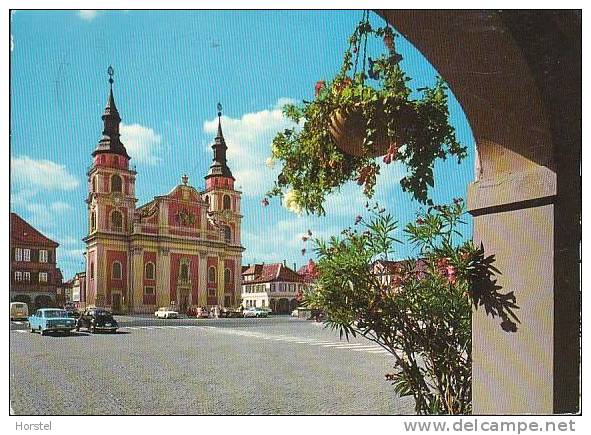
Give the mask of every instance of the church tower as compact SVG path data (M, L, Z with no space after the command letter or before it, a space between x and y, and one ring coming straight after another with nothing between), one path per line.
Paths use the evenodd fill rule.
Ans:
M208 209L210 218L215 224L215 228L221 232L222 240L230 247L241 247L240 235L241 219L240 208L241 192L234 188L235 180L227 163L226 153L227 149L221 126L222 106L218 102L218 125L217 134L212 146L213 152L213 160L208 173L205 177L206 187L203 196L209 205ZM216 259L208 257L208 287L213 282L214 267L217 274L217 303L222 306L239 305L240 299L241 254L220 256ZM211 300L208 296L208 305Z
M87 292L90 300L95 300L97 306L109 307L115 312L123 312L127 311L129 265L128 252L128 237L132 231L136 200L135 195L135 182L136 172L129 164L130 157L120 139L120 116L116 106L113 94L113 68L109 65L109 92L106 106L102 118L104 126L101 139L92 154L92 164L87 172L88 180L88 196L86 201L88 213L88 233L84 240L87 244L86 261Z

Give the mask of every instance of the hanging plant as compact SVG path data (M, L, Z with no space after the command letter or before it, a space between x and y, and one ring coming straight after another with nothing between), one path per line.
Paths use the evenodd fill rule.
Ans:
M468 150L457 141L454 129L450 124L445 83L440 77L433 87L416 89L421 95L415 99L407 83L411 80L400 67L401 55L396 52L394 40L397 36L389 26L372 28L367 11L349 39L349 47L345 52L342 68L332 81L317 81L315 88L315 100L298 105L288 104L283 107L283 115L301 126L276 134L272 144L272 158L284 163L273 188L266 196L287 196L290 208L297 212L324 214L323 203L327 194L339 188L348 181L355 180L369 198L373 195L377 176L380 168L376 157L383 156L383 163L401 162L406 166L407 174L400 182L403 190L411 193L413 198L422 203L431 203L428 197L428 188L434 186L433 167L436 159L445 159L451 155L456 156L459 164ZM369 37L382 39L385 51L376 58L368 57L367 46Z

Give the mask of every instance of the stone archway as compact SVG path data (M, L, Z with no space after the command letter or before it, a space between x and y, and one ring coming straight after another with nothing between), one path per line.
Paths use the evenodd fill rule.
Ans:
M47 295L39 295L35 297L34 301L35 305L35 309L46 308L51 307L54 305L51 297Z
M477 145L477 164L475 181L468 187L468 207L474 218L474 240L483 243L488 253L495 254L498 268L503 272L498 284L517 295L521 324L516 334L506 334L480 310L473 316L473 405L475 414L544 414L579 411L580 314L579 246L580 242L581 80L581 13L576 11L454 11L384 10L377 12L420 50L449 84L469 120Z

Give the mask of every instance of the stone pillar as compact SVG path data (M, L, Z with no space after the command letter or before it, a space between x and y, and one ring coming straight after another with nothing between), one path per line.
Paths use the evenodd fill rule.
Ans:
M102 244L97 244L96 249L95 279L96 284L95 287L95 305L98 307L102 307L106 306L106 296L107 268L106 253Z
M169 249L165 248L159 248L157 256L156 285L156 308L169 306L171 301L170 298L170 264Z
M199 254L198 279L198 306L207 306L207 253L203 251L200 251Z
M142 248L136 247L131 248L131 269L130 301L130 312L133 313L141 312L143 307L143 259L142 254L143 252Z
M242 280L241 273L242 269L241 260L241 256L237 256L235 259L234 286L234 298L233 305L238 306L241 302L241 286Z
M225 285L224 278L224 272L225 268L224 261L224 255L220 254L217 258L218 258L217 265L217 304L222 307L224 304Z
M480 179L469 186L468 207L474 218L474 240L476 244L483 243L487 255L495 254L495 265L501 272L497 279L503 293L514 292L519 310L515 311L521 322L514 333L502 331L500 320L487 316L483 308L473 312L473 414L552 414L554 410L553 396L554 382L561 382L553 377L554 351L554 206L553 202L556 192L555 174L546 167L530 164L515 172Z

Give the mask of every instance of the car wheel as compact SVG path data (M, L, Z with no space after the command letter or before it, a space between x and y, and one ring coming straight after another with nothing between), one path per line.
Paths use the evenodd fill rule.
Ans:
M90 330L94 335L97 332L96 327L95 325L92 325L90 329Z
M33 333L35 332L35 330L31 325L30 327L30 332Z
M40 327L39 328L40 333L42 336L46 335L46 331L44 330Z

